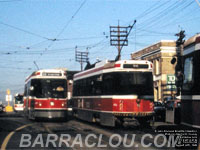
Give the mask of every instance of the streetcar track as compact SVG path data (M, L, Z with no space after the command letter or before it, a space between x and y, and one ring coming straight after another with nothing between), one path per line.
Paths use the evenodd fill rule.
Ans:
M87 128L85 132L85 129L81 129L81 131L79 127L79 129L79 133L80 131L81 135L85 134L87 137L88 133L87 131L89 131ZM110 145L109 144L108 141L107 141L102 138L101 139L104 143L101 144L106 144L106 146ZM120 149L121 150L121 148L125 148L121 146L118 147L114 149ZM78 129L78 128L77 128L74 126L72 127L75 129L77 129ZM92 142L94 141L90 140L88 141ZM99 135L102 133L98 133ZM92 131L91 129L90 133ZM94 131L93 133L95 133ZM96 133L95 135L97 135ZM103 135L105 135L104 133ZM109 147L105 147L107 148ZM109 148L111 148L110 146Z
M66 141L60 137L60 134L66 134L66 133L71 135L71 139L67 142L71 146L77 134L81 134L81 135L84 140L86 136L90 134L95 134L98 138L101 133L104 137L100 139L103 141L100 143L107 145L107 147L99 148L101 149L113 149L113 147L109 147L108 140L113 134L118 134L123 138L122 140L123 142L124 136L122 135L126 134L130 135L132 134L136 134L135 140L134 141L134 145L130 148L129 149L144 149L146 148L142 147L141 143L141 139L144 134L149 133L153 136L157 135L153 132L153 129L148 129L128 128L114 128L102 126L98 125L100 124L91 123L80 120L71 120L67 122L39 122L31 121L21 118L23 119L15 120L16 121L11 120L11 123L12 122L18 126L25 125L30 123L34 123L33 125L23 129L23 131L27 131L31 134L37 135L37 134L41 133L45 136L47 136L47 134L56 134L59 138L60 141L62 141L61 147L53 147L51 148L58 149L62 149L65 145L65 149L67 145L66 146ZM67 147L68 148L70 148L74 150L83 149L89 149L91 148L87 147L84 142L83 143L83 148L79 145L74 144L74 146L72 147ZM88 138L88 143L97 143L96 139L92 138ZM152 139L148 138L145 138L145 143L153 143ZM127 148L120 144L119 146L114 149L122 149ZM127 144L131 143L132 139L128 136L126 143ZM153 144L149 147L145 149L157 149ZM98 147L92 147L91 149L99 149L98 148ZM114 142L119 140L113 139L113 140ZM133 146L138 145L138 148ZM16 132L22 132L17 130L16 130ZM164 148L166 147L162 147L162 149Z
M42 125L47 130L48 133L50 133L50 134L56 134L57 135L56 133L49 129L49 127L46 126L43 122ZM71 149L73 149L73 150L79 150L81 148L76 146L76 147L70 147ZM72 142L74 140L74 138L71 138L71 140L70 141L68 141L70 143L70 145L72 145ZM62 141L64 143L66 142L63 139L59 137L59 140ZM73 140L72 139L73 139Z
M95 134L98 138L98 135L102 135L100 134L105 135L100 139L102 140L101 144L106 144L106 146L109 146L108 138L109 140L109 137L113 134L106 134L106 131L105 133L99 132L98 133L96 129L94 130L93 130L89 127L90 128L85 128L86 126L86 124L83 124L83 126L77 126L77 122L79 125L80 123L81 122L74 120L69 123L71 124L70 127L77 131L82 135L85 135L86 136L90 134ZM119 150L126 148L124 147L120 144L119 146L114 148L115 149L121 149ZM105 148L103 149L114 149L111 147L106 147L104 148L105 147L101 148L101 149ZM94 141L90 140L88 141L92 142ZM105 137L106 139L106 140L104 139ZM69 124L68 125L69 127ZM116 143L116 140L115 141Z
M75 131L82 136L87 137L85 136L90 135L87 133L92 133L96 135L99 134L103 134L101 133L97 133L93 131L90 129L81 128L79 125L78 127L76 123L77 123L76 121L75 125L74 122L68 122L66 123L68 124L64 123L57 125L59 129L59 125L61 127L65 126L66 127L70 126L71 130L72 128L74 132ZM56 133L57 135L59 131L60 132L59 130L56 130L56 132L51 130L50 128L45 125L44 126L45 128L49 133L54 134ZM108 141L107 141L102 138L100 139L102 140L101 144L105 144L103 145L109 146L109 145ZM115 148L114 149L118 149L120 150L124 148L123 146L122 148L121 144L119 147ZM88 142L95 143L93 142L97 143L97 142L90 139L88 139ZM84 142L83 141L84 146L85 147L80 149L88 149L90 148L89 147L86 147ZM112 148L112 149L114 148L110 147L106 147L104 148L104 147L100 149L108 149ZM81 148L77 146L74 148L72 149L79 149ZM71 140L72 141L74 141L75 137L74 139L72 135ZM93 147L89 149L92 149L97 148L98 150L98 147ZM72 142L70 142L70 145L72 145ZM105 137L108 138L109 138L109 136ZM63 130L66 131L68 130ZM60 140L62 140L61 138Z
M111 132L110 130L106 129L106 126L103 130L102 127L98 126L97 128L95 125L91 125L88 123L84 123L81 121L82 122L75 120L80 124L85 128L86 127L87 127L93 131L97 132L98 134L102 134L108 136L106 137L110 137L114 134L116 134L116 132ZM137 148L140 146L142 147L140 143L135 141L134 144L139 146L134 147ZM127 138L127 140L125 140L129 143L131 143L131 140ZM118 147L120 149L125 147L121 147L121 145ZM77 124L72 124L73 127L77 126L75 125ZM124 138L122 138L122 140L123 142ZM109 143L107 141L104 142Z

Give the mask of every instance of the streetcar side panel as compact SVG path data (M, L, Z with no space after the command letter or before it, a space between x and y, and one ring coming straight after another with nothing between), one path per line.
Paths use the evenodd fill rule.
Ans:
M117 62L108 62L102 67L103 62L99 63L96 68L76 74L74 79L73 98L73 108L74 116L78 117L78 118L92 122L100 122L100 124L108 126L115 126L116 121L118 122L122 121L126 118L137 118L139 121L141 117L148 122L153 115L153 87L152 66L150 62L144 61L121 61ZM140 64L130 64L130 62L142 63Z

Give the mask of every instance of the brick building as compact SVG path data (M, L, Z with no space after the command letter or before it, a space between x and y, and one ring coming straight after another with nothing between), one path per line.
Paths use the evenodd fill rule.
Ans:
M176 42L171 40L161 40L161 41L136 52L134 52L131 54L131 58L134 59L141 59L148 60L152 62L153 62L154 70L153 68L154 82L154 100L157 101L162 101L167 98L169 98L175 94L176 93L175 88L175 64L173 65L171 64L171 60L176 54Z

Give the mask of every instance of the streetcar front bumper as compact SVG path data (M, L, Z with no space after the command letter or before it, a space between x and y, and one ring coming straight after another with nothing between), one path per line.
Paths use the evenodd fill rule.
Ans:
M156 113L152 112L114 112L113 115L117 117L118 116L129 117L127 116L134 117L143 117L152 116Z
M36 118L46 118L50 119L59 118L65 118L67 115L67 110L35 110L35 114L34 112Z

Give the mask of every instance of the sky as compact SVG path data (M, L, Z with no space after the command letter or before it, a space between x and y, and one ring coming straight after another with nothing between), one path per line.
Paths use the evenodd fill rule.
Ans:
M117 48L110 45L110 26L128 26L133 24L135 19L137 22L132 29L128 39L128 46L122 48L122 59L130 59L130 54L162 40L177 40L175 34L185 29L186 39L200 32L200 6L197 0L0 0L0 100L5 101L6 89L10 89L13 96L16 93L23 93L25 79L33 72L37 70L37 65L39 69L62 68L66 68L69 70L80 70L80 63L75 61L75 49L84 52L88 51L90 63L94 63L97 59L102 60L109 59L114 60L117 54Z

